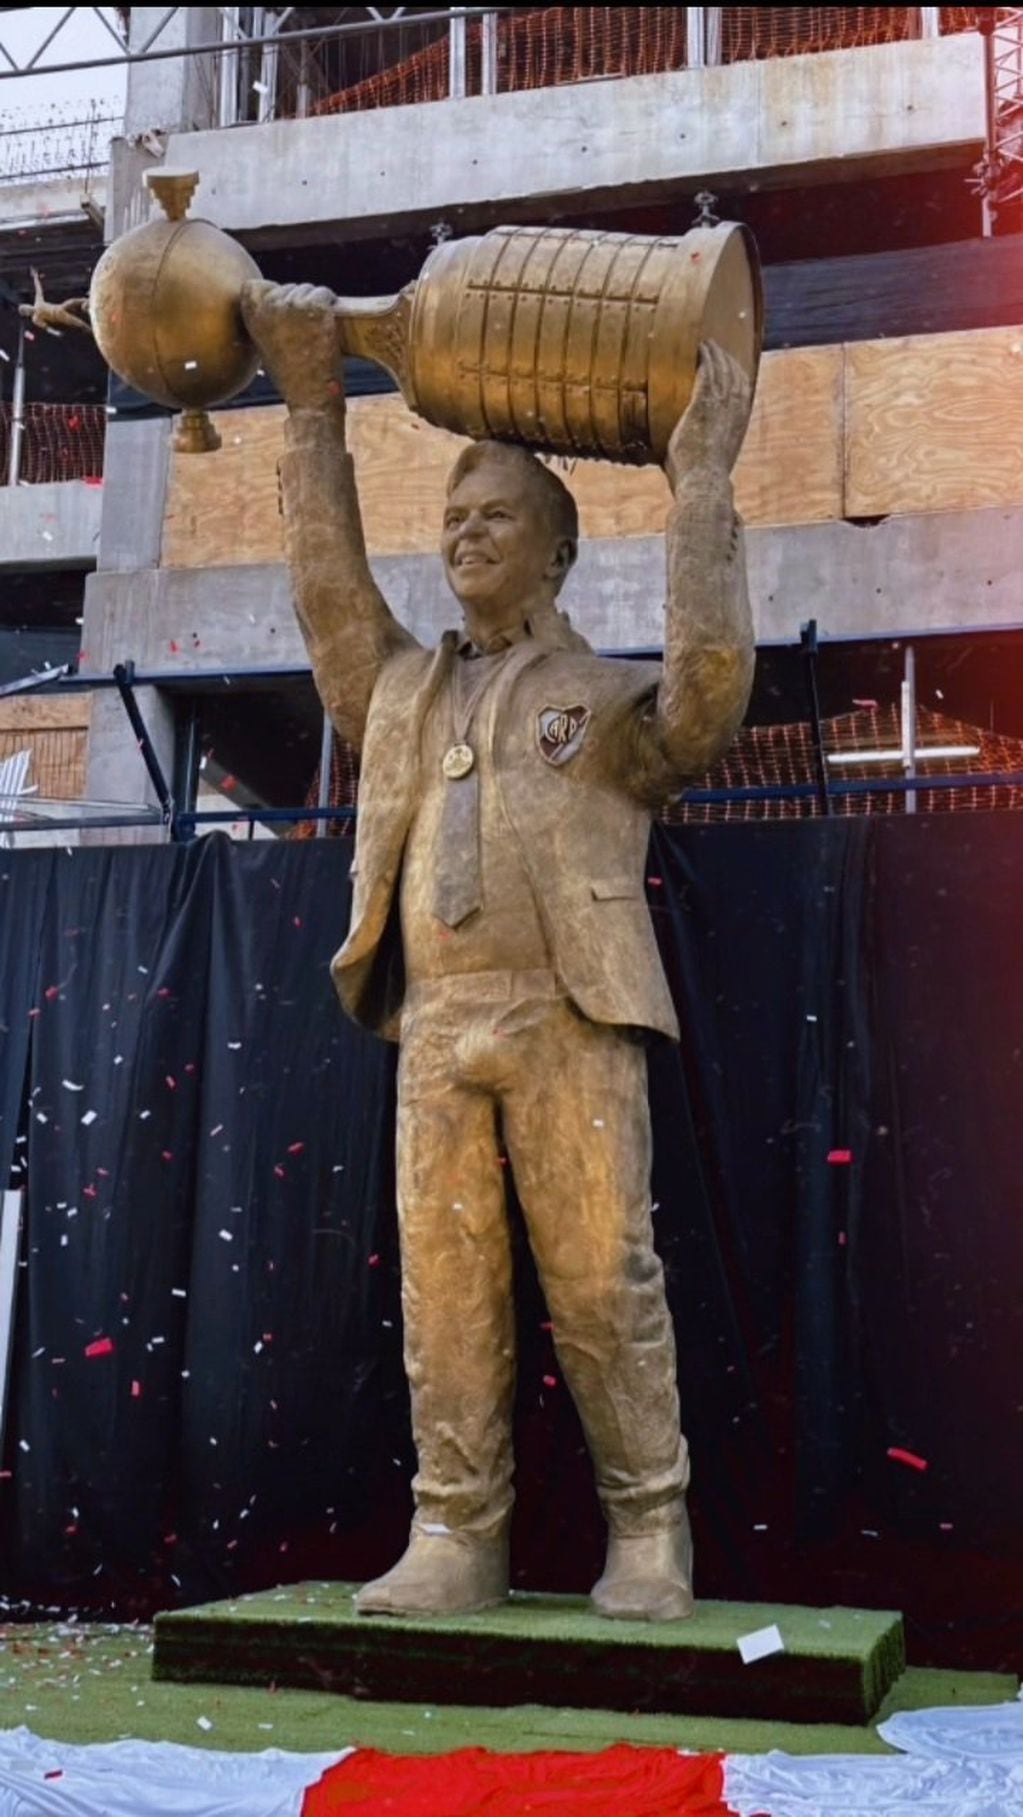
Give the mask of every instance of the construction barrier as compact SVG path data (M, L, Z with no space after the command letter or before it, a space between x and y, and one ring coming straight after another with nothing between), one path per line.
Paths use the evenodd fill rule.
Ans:
M497 14L497 91L509 92L686 68L687 28L685 7L643 7L552 7ZM908 39L920 35L920 7L749 7L721 9L720 61L725 63L821 52ZM337 113L442 100L450 96L450 41L447 32L435 42L332 94L317 105L318 113ZM466 91L473 95L481 92L483 25L476 19L466 29ZM974 29L979 8L940 8L942 34Z
M70 405L29 402L25 407L24 426L17 483L42 484L76 479L101 481L103 474L106 413L104 406L90 404ZM0 405L0 485L9 484L9 474L13 408L9 402Z

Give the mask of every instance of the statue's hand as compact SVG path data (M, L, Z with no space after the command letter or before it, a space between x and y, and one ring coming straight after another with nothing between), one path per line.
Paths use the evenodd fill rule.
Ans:
M752 402L752 383L737 360L713 341L705 341L700 346L696 379L689 404L672 434L665 461L665 469L673 490L686 472L696 469L715 469L730 473L738 456L748 425Z
M245 326L281 396L292 410L343 406L343 369L338 347L333 293L328 288L304 284L277 285L260 279L245 282L241 295L241 309Z

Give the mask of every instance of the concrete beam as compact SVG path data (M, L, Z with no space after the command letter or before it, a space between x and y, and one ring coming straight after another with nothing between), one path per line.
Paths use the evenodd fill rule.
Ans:
M801 623L816 616L823 638L890 636L1023 625L1018 576L1023 564L1023 508L892 517L868 529L843 522L765 528L746 532L756 638L762 643L797 641ZM287 665L306 662L283 563L192 570L175 569L93 574L87 580L83 642L92 668L109 672L116 662L133 658L141 669L178 672L227 666ZM665 556L662 537L586 540L562 599L574 622L595 647L612 652L662 644ZM425 642L436 641L443 629L458 622L458 606L448 592L439 558L428 556L375 557L373 571L397 615Z
M371 111L169 136L166 163L201 172L200 213L255 244L293 241L297 230L354 239L455 216L459 230L504 219L668 197L702 182L737 187L863 176L955 162L981 143L984 132L983 49L976 33L948 37ZM133 218L131 160L118 166L112 222Z
M96 561L100 532L102 488L83 481L67 481L59 483L0 487L0 569L51 569L92 567Z

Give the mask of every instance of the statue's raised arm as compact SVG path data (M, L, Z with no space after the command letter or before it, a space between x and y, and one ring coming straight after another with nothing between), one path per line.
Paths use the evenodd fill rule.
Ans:
M368 562L351 457L345 442L345 398L332 292L313 285L277 285L254 279L245 285L241 301L245 325L288 408L281 479L286 552L293 583L296 610L322 702L339 734L356 747L361 747L372 692L383 664L401 649L414 647L416 641L394 616L374 580Z
M751 380L736 360L712 341L702 345L692 398L671 438L664 466L674 497L667 525L667 601L663 676L654 702L640 723L639 774L650 781L653 793L671 793L704 774L730 744L744 717L752 686L755 650L746 575L743 527L734 505L731 473L747 429L752 399Z

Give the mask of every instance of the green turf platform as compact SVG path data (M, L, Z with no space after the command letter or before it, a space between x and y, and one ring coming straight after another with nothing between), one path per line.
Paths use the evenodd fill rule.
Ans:
M462 1618L358 1618L352 1607L353 1585L311 1582L156 1617L153 1677L167 1682L302 1687L385 1701L504 1706L523 1703L597 1709L857 1724L868 1723L906 1666L902 1619L898 1613L758 1604L701 1602L688 1622L657 1624L603 1621L583 1598L517 1593L501 1608ZM747 1666L740 1659L737 1638L774 1623L779 1627L786 1650Z

